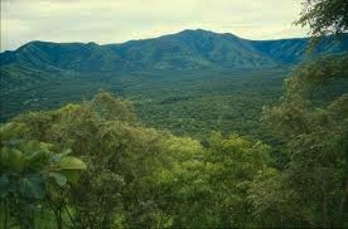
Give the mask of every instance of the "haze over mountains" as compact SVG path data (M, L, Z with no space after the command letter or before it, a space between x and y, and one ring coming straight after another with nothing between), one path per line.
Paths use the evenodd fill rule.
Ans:
M34 41L26 44L14 51L7 51L0 54L0 66L5 69L22 67L44 71L71 71L83 73L88 72L124 72L143 71L197 69L208 68L242 70L250 70L281 67L295 64L306 58L305 54L309 39L305 38L262 41L247 40L231 34L220 34L203 30L185 30L181 32L152 39L130 41L122 44L99 45L94 43L57 43L38 41ZM321 41L314 51L314 55L323 54L338 54L348 51L348 35L344 34L340 40L335 40L331 37L327 37Z

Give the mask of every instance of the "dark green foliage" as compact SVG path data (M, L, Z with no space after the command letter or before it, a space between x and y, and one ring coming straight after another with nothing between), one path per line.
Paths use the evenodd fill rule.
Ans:
M4 226L14 223L21 225L45 225L44 220L39 214L44 215L59 228L134 228L155 227L159 228L178 227L200 228L204 226L211 228L301 226L342 226L345 212L344 186L347 144L346 105L346 95L341 96L324 109L314 109L298 96L286 97L280 106L264 111L264 119L271 121L269 126L274 127L277 151L259 141L252 141L233 135L225 137L217 132L203 141L204 146L197 141L187 137L175 137L167 132L146 128L137 120L129 102L122 101L105 92L100 92L92 100L77 104L69 104L57 110L44 112L33 112L18 116L2 127L12 131L3 131L2 153L3 175L0 184L6 191L11 183L7 175L12 170L22 175L19 187L27 191L11 190L22 194L15 197L22 202L9 202L7 192L0 192L3 200L1 207L5 213L0 217ZM31 157L30 166L36 170L26 170L25 163L21 158L22 147L16 147L23 141L27 150L45 146L59 153L47 153L48 157ZM163 106L190 101L190 97L178 93L172 99L160 100ZM277 150L282 151L289 159L278 170L272 167L278 159ZM45 163L49 157L56 165L56 170L46 170ZM22 207L29 195L34 204L30 211ZM42 172L38 174L32 171L48 171L49 176L42 176ZM83 161L71 156L68 147ZM73 171L87 169L83 174ZM15 148L8 152L8 144ZM294 76L286 85L291 85Z
M11 124L5 124L4 128L11 126L12 132L3 132L10 140L17 131L22 133L20 141L37 142L47 142L48 146L55 150L71 148L73 153L86 163L88 169L82 173L72 173L73 171L86 169L86 165L76 158L68 155L71 151L65 151L60 154L53 154L45 159L56 163L56 167L51 167L47 170L44 164L34 163L40 159L31 160L31 164L40 171L49 171L49 176L42 177L55 182L42 185L45 180L39 180L44 173L37 174L23 169L23 164L15 152L7 154L6 142L3 142L2 157L10 158L2 161L7 163L2 172L8 173L11 168L24 174L20 187L26 188L25 195L34 195L37 200L34 206L35 211L29 211L30 215L23 217L28 211L24 210L15 214L25 219L32 225L43 220L37 212L38 208L61 228L71 226L75 228L154 227L186 227L199 228L203 225L210 227L234 227L253 225L253 219L248 215L253 208L248 199L248 191L251 183L261 174L268 169L268 147L259 142L250 142L235 135L225 139L220 134L215 134L209 139L207 147L203 147L198 141L188 138L173 137L170 133L142 127L136 120L129 104L114 98L109 93L101 92L90 101L86 101L79 105L69 104L55 111L30 113L16 117ZM5 219L23 226L28 223L7 215ZM7 175L1 179L1 186L6 188L10 183ZM7 193L1 193L6 203L2 208L8 211ZM20 200L25 200L26 196L20 197ZM228 192L233 196L225 196Z
M252 69L298 63L303 57L306 40L252 42L230 35L221 35L199 30L161 37L157 40L133 41L118 45L30 43L16 51L1 54L1 79L5 86L1 94L1 118L5 120L27 109L39 110L64 106L55 110L24 113L1 125L0 184L0 228L224 228L347 227L348 143L347 56L343 53L347 43L338 44L330 41L334 37L327 37L314 53L341 53L307 62L291 72L284 85L284 95L278 103L274 98L280 96L280 83L289 69L271 69L260 71L232 71L228 67ZM114 92L134 102L135 108L128 101L122 100L105 91L96 92L99 87ZM186 136L177 137L166 131L146 128L143 124L167 129ZM148 70L163 69L158 72L129 72L136 70ZM90 98L96 93L92 99L81 101L81 95ZM249 136L241 137L230 132L235 132ZM173 68L178 71L170 72L164 70ZM284 49L288 51L287 55L281 54ZM261 114L263 125L259 126ZM199 138L200 142L188 136ZM267 145L256 139L263 139Z
M282 172L272 178L260 182L260 186L255 186L255 199L259 210L260 218L271 213L281 216L287 225L299 225L318 227L341 227L347 223L345 218L347 213L347 158L348 147L347 99L347 91L335 90L335 94L329 94L318 101L318 97L312 95L318 95L318 90L324 94L330 92L329 84L336 84L339 78L341 87L347 78L346 63L346 56L340 57L327 57L299 67L285 83L286 90L284 94L283 103L279 106L264 110L264 117L268 125L272 127L276 138L280 139L283 144L281 148L289 158L282 168ZM272 193L273 199L269 198L267 192Z
M213 71L183 71L179 73L161 72L149 74L137 73L112 77L107 81L93 82L94 75L79 76L61 81L56 78L51 80L52 84L47 85L39 83L34 86L29 85L25 88L9 92L3 100L2 106L7 115L13 115L24 110L33 110L55 108L72 101L81 102L80 96L85 94L85 98L89 98L101 88L111 91L133 102L135 111L140 120L148 126L164 129L168 129L177 134L190 134L201 138L213 130L227 132L236 132L243 135L256 135L262 106L273 103L281 93L281 84L288 70L268 70L248 72ZM33 91L37 92L31 97ZM28 98L33 98L28 102Z
M0 218L1 227L6 228L10 228L18 225L24 228L36 228L35 223L35 217L40 214L39 211L45 201L50 198L53 192L62 187L66 187L68 183L73 182L72 177L78 179L79 171L86 169L86 165L76 157L68 156L69 151L62 152L56 152L58 149L51 144L41 142L28 136L30 127L21 122L12 122L1 126L0 135L1 140L0 169L1 174L0 181L0 192L1 210L3 213ZM56 187L58 188L49 188L49 186Z
M334 92L335 90L336 94L331 97L331 99L336 96L343 92L346 81L345 80L348 75L348 69L342 66L348 66L348 55L340 55L338 56L325 56L318 58L313 61L299 65L293 74L294 76L286 80L286 96L291 98L292 96L303 95L309 96L310 95L313 99L313 93L319 90L327 91L327 85L335 84Z
M304 26L310 26L310 34L313 36L321 36L327 34L334 33L338 34L347 31L348 27L348 5L347 1L343 0L305 0L303 4L304 6L302 11L301 16L295 23Z

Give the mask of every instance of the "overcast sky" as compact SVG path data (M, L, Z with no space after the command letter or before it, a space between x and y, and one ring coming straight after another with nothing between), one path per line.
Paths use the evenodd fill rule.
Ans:
M175 33L187 29L203 29L217 32L232 33L241 37L251 39L272 39L294 37L302 37L306 35L307 30L292 25L293 21L297 19L301 9L301 0L1 0L1 50L12 50L32 40L39 40L59 42L87 42L92 41L99 44L118 43L133 39L140 39L156 37L164 34Z

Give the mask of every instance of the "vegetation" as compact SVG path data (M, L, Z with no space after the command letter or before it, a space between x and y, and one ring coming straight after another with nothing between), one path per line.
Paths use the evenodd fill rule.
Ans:
M263 106L276 102L281 93L281 83L289 70L275 70L236 72L211 70L201 71L160 72L148 74L136 73L117 76L102 80L96 75L77 75L71 78L62 75L48 79L46 74L40 76L48 80L36 81L27 78L28 84L22 85L13 80L14 85L3 90L4 96L0 105L4 113L3 122L16 114L27 111L55 109L70 102L80 103L82 94L87 99L92 98L94 94L98 92L99 88L114 92L117 96L130 100L134 105L136 114L143 123L150 127L169 130L177 135L188 135L200 139L212 131L235 132L241 135L255 136L258 131L259 119Z
M347 1L343 0L306 0L303 4L304 6L302 11L301 16L296 23L302 26L310 26L310 34L313 36L320 36L332 33L339 34L347 31L348 27L348 5Z
M265 198L260 207L267 207L270 200L278 206L278 213L315 227L326 228L343 226L344 217L347 217L347 179L348 139L347 130L348 126L347 93L334 96L327 96L325 102L318 103L313 101L313 97L326 91L327 86L320 83L324 81L327 85L330 78L347 76L346 68L347 57L332 57L318 60L308 65L300 66L293 76L286 81L286 89L282 105L265 109L263 117L268 125L272 127L276 137L281 144L281 148L287 158L281 158L279 166L282 171L281 176L265 181L263 189L259 189L260 199ZM269 193L274 193L272 200L267 199L265 188ZM313 84L322 85L318 93L318 87L313 87ZM324 79L323 72L327 72Z
M136 227L152 226L159 227L200 227L203 223L208 226L228 226L250 224L249 211L252 207L246 197L250 184L258 174L268 170L267 164L269 147L259 142L250 142L235 135L225 138L217 133L210 137L205 147L198 142L189 138L175 137L169 133L143 127L137 122L129 104L114 98L109 93L99 93L93 100L79 105L70 104L56 111L31 113L17 117L3 127L1 156L11 158L2 162L4 170L1 185L9 190L1 195L4 210L1 221L6 228L20 226L34 227L43 220L42 215L55 224L50 226L61 228L66 227L85 228ZM26 195L16 194L17 190L8 186L9 169L13 169L28 182ZM8 204L25 202L29 198L32 208L24 208L20 211ZM21 136L25 136L26 140L21 147L11 144ZM30 222L24 224L19 219L23 219L30 214ZM54 178L52 183L44 184L44 179ZM71 149L60 154L58 149ZM49 146L58 151L49 151ZM11 202L12 198L17 198L17 202ZM226 197L226 190L232 195ZM82 169L82 173L73 172ZM231 217L230 213L239 217ZM28 194L37 195L32 197Z
M262 72L239 72L235 74L214 70L199 74L183 70L184 78L177 77L169 81L160 74L149 74L153 81L147 85L141 74L118 78L117 82L129 87L127 95L110 83L114 78L105 76L100 82L111 85L107 88L133 100L135 107L127 100L114 97L110 92L100 91L92 98L78 103L69 103L57 109L22 113L2 124L0 130L0 228L7 228L236 228L262 227L267 228L299 227L309 228L348 228L348 106L348 54L337 54L317 58L303 63L294 69L278 70L268 70L269 78L259 78ZM15 68L17 72L38 87L33 92L24 81L17 86L9 79L5 83L14 86L5 90L3 97L22 92L35 94L28 103L41 101L45 93L42 87L46 72L32 70L31 77L25 76L21 68ZM319 4L330 1L307 1L314 4L312 17L321 17L318 11L322 6L326 10L332 9ZM278 77L289 71L290 75L284 81L283 93L278 102L272 98L280 95L279 82L284 78ZM88 81L92 75L86 75L86 79L71 75L66 78L69 82ZM70 101L66 94L58 103ZM59 83L58 74L49 79ZM13 66L3 70L13 74ZM168 127L179 135L158 127ZM344 20L339 29L345 29L347 24ZM38 104L38 108L45 107L45 103ZM163 88L164 82L172 82ZM340 6L341 1L336 1L336 6Z
M233 134L223 135L217 131L200 142L187 137L176 137L168 132L144 127L137 119L130 104L115 98L105 92L100 92L90 101L85 101L81 104L69 104L57 110L44 112L33 112L18 116L1 128L2 147L1 152L2 174L1 181L2 225L6 228L26 227L65 228L166 227L191 228L210 227L297 226L315 226L326 227L341 226L346 223L347 205L345 187L348 138L346 95L338 97L325 108L311 108L300 96L285 95L284 102L278 107L264 109L264 122L274 129L268 133L279 143L272 146L282 150L280 155L270 146L259 141L246 139ZM293 77L286 83L288 90L295 90L297 77ZM309 68L310 76L315 69ZM347 64L332 60L336 64Z

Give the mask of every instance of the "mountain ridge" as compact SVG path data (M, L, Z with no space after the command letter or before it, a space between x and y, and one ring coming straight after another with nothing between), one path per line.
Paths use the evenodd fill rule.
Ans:
M221 68L247 70L279 67L296 64L307 58L305 54L310 38L296 38L269 40L253 40L245 39L230 33L217 33L200 29L195 30L184 30L178 33L165 35L155 38L128 41L123 43L99 45L93 42L84 43L78 42L59 43L40 41L33 41L26 44L13 51L7 51L0 53L0 66L11 65L18 65L38 69L59 69L79 72L142 71L151 71L165 69L173 70L207 68ZM325 37L314 50L313 55L342 53L348 51L348 34L343 34L341 42L337 42L333 37Z

